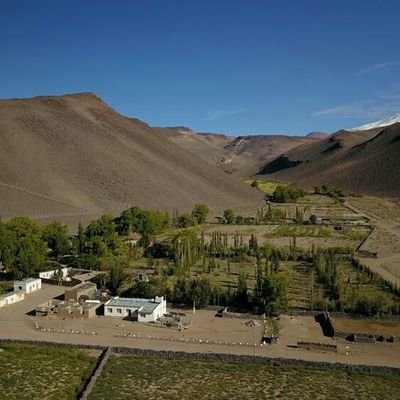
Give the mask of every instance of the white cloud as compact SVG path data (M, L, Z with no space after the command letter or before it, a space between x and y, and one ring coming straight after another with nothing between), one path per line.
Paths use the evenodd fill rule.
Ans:
M318 110L312 114L313 116L326 117L353 118L380 118L385 117L394 113L398 113L400 110L400 97L391 99L380 104L377 102L363 102L339 105L334 107Z
M315 111L312 115L320 117L357 118L382 118L392 114L400 112L400 83L395 83L384 91L374 93L369 99L361 99L352 103L340 104L333 107L326 108Z
M356 75L360 75L368 73L379 70L386 69L386 68L400 66L400 60L396 60L398 61L393 61L376 64L371 65L356 72Z
M230 110L217 110L209 111L206 115L205 120L212 121L223 117L235 115L239 114L244 112L244 109L232 109Z

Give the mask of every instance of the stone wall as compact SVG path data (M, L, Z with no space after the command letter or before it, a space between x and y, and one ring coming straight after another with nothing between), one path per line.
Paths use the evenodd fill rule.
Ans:
M111 348L108 348L104 350L100 356L97 364L90 377L89 377L83 390L78 396L78 400L87 400L88 397L91 392L92 391L96 381L101 374L103 370L108 359L112 353L112 352Z

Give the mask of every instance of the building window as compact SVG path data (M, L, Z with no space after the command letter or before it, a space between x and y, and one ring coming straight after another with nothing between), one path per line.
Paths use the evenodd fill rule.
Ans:
M110 313L114 312L113 311L113 309L112 308L108 308L107 312L108 311Z
M122 313L122 309L118 308L117 309L117 313L121 314Z

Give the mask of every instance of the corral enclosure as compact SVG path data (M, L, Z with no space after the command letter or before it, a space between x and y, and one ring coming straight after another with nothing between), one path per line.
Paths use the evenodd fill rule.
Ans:
M347 318L334 317L330 316L331 319L334 325L336 331L344 333L353 334L358 334L380 336L380 335L388 337L392 336L396 337L400 337L400 321L398 320L355 319Z

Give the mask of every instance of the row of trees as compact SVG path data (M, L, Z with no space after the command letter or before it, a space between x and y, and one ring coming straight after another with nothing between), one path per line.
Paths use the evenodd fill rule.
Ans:
M278 203L295 202L300 198L305 196L306 192L302 189L291 185L287 186L279 185L275 188L275 190L273 194L273 200Z
M317 272L319 281L323 284L327 292L327 299L320 306L325 307L333 311L342 311L365 315L381 315L398 314L400 311L400 305L396 297L399 294L397 288L385 281L380 277L366 269L354 256L351 261L357 272L354 279L349 276L345 277L339 258L332 249L322 250L318 248L314 255L312 264L315 271ZM367 291L362 289L366 286L381 286L382 291Z
M316 194L320 194L329 196L337 200L339 200L345 197L346 193L341 189L336 188L328 186L327 184L323 184L321 185L316 185L314 188L314 193Z

